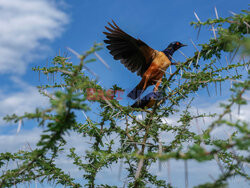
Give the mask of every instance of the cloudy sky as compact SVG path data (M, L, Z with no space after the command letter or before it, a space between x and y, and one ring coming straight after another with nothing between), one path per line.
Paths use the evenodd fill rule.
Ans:
M89 49L94 42L102 42L104 38L104 27L111 19L115 20L120 27L130 34L141 39L153 48L160 50L164 49L170 42L178 40L190 46L181 50L188 56L192 56L194 49L190 41L190 38L197 44L207 41L214 34L206 29L202 29L198 40L196 31L188 23L195 21L194 10L198 15L200 19L215 18L214 6L216 6L219 16L230 16L230 11L237 13L242 9L246 9L249 2L245 0L220 0L202 1L198 0L186 1L171 1L161 0L157 1L141 0L129 0L125 1L117 0L73 0L69 1L63 0L0 0L0 80L1 84L0 93L0 151L13 151L25 147L29 143L34 146L42 130L37 128L33 122L23 123L21 130L17 133L18 125L6 124L1 118L7 114L15 113L20 114L33 111L37 107L43 107L48 105L48 100L39 94L35 86L44 82L38 80L38 75L30 69L35 66L42 66L60 52L67 52L66 47L70 47L80 53ZM111 70L107 69L98 61L89 66L100 76L101 84L107 88L117 84L130 91L140 79L136 75L132 74L119 63L113 60L106 48L98 53L110 65ZM228 90L230 82L223 86L223 96L217 95L213 92L208 96L206 90L201 90L194 104L194 109L199 108L200 112L219 111L219 103L227 98L230 94ZM172 170L172 182L181 188L184 182L183 164L172 160L171 166L181 166L176 170ZM205 171L201 172L199 164L192 162L191 175L192 185L206 180L208 175ZM108 176L118 173L115 168L111 171L106 169L99 177L99 182L116 184L120 178L110 180ZM76 136L72 137L68 137L71 144L79 146L83 152L87 147L86 143L82 148L78 143L81 138ZM218 172L217 165L213 164L204 164L204 168L210 168L211 172ZM68 160L63 160L59 163L66 169L72 169ZM177 51L173 58L184 61L185 57ZM241 118L246 120L248 115L247 110L242 109ZM154 169L158 175L166 178L166 172ZM121 102L125 104L133 102L124 98ZM239 180L235 180L230 185L235 188ZM75 169L75 177L80 176ZM181 181L175 178L176 176L180 177ZM202 178L197 176L203 173Z

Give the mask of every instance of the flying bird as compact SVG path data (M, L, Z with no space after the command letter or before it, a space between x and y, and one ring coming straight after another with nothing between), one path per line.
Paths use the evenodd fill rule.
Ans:
M103 32L108 39L103 41L106 43L111 55L113 56L115 60L120 60L125 67L132 72L137 72L137 75L142 77L140 82L128 95L129 98L135 99L139 97L146 89L149 85L155 85L154 92L158 91L158 88L161 83L162 78L165 73L166 69L171 65L171 61L173 53L181 47L186 46L180 42L174 42L170 43L168 47L162 51L155 50L150 47L145 43L139 39L134 38L120 29L114 21L111 22L114 24L108 23L110 27L104 26L110 32Z

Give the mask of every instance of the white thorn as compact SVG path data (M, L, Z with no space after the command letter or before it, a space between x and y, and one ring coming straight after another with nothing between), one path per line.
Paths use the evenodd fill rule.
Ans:
M196 18L199 22L201 22L197 14L196 13L195 11L194 14Z
M237 14L231 11L229 11L231 14L235 16L236 14L237 16Z
M88 119L88 118L84 111L82 111L82 112L86 119Z
M187 60L188 58L181 50L178 50Z
M189 65L187 66L190 67L193 61L190 61Z
M17 133L19 133L21 129L22 124L22 120L21 118L18 122Z
M81 56L79 53L72 49L68 47L66 47L69 51L75 55L76 55L80 60Z
M62 90L64 91L64 87L61 85Z
M214 36L215 39L217 39L214 27L212 24L212 29Z
M250 28L250 26L247 22L243 21L247 26L248 27Z
M103 63L106 68L110 70L110 66L99 56L101 55L99 55L95 52L94 51L94 55Z
M193 45L198 52L199 50L198 49L191 38L190 39L190 40Z
M200 52L199 51L197 58L196 67L198 64L200 56Z
M218 11L217 13L217 9L218 8L214 7L217 20L218 18L219 20Z

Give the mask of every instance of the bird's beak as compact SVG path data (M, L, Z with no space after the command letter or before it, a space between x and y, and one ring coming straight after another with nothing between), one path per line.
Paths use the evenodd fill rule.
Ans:
M185 44L181 44L181 47L188 46Z

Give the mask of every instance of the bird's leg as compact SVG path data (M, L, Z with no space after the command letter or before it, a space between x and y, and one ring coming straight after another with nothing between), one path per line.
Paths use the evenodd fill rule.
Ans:
M139 95L140 98L140 96L146 88L147 88L149 79L149 75L143 75L143 77L139 84L137 85L135 89L136 89L136 95L135 93L136 97L135 97L136 99Z
M143 91L147 88L149 77L149 75L144 76L146 77L145 80L142 90Z
M162 79L161 77L157 82L154 88L154 92L158 91L158 88L161 83Z

